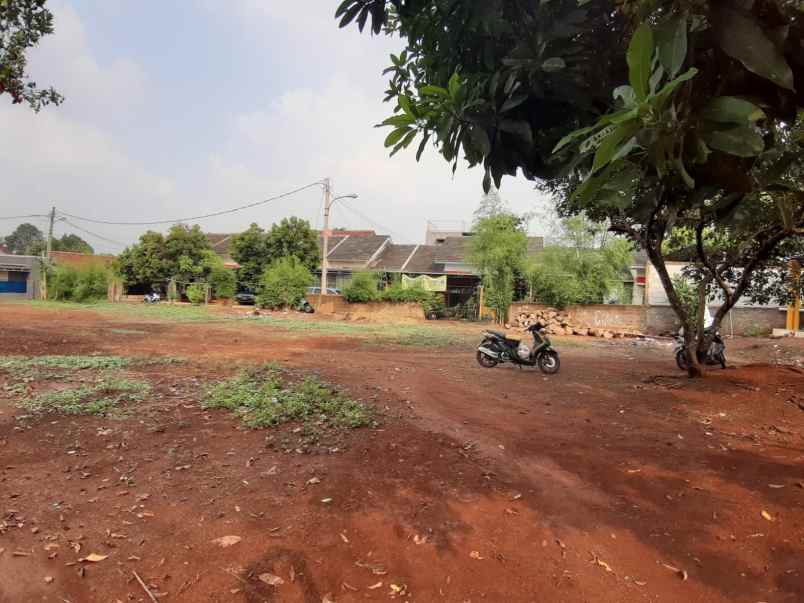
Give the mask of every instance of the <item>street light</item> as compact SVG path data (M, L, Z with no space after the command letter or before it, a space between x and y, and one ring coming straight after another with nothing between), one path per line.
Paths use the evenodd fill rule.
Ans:
M335 201L346 198L357 199L358 195L353 193L339 196L333 199L330 198L331 192L331 184L328 177L323 182L325 198L324 209L324 221L322 254L321 290L320 295L324 296L328 294L328 286L327 282L328 268L328 247L330 232L329 224L330 210Z

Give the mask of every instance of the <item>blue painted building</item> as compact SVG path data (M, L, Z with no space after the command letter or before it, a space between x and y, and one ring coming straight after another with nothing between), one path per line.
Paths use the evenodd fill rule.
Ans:
M34 256L6 255L0 253L0 299L13 296L31 299L38 296L39 290L39 279L41 258Z

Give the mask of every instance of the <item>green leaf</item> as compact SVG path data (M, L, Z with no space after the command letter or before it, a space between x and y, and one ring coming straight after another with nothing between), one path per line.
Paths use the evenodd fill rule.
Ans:
M553 149L552 152L554 154L567 145L580 137L585 135L599 128L598 124L595 125L575 130L562 138Z
M660 63L671 78L677 75L684 63L687 52L687 19L684 14L669 18L656 28L656 39Z
M501 113L504 113L520 105L528 99L528 94L520 94L506 100L503 104L500 110Z
M640 146L637 141L636 137L633 137L620 147L612 158L610 163L613 163L628 156L634 149Z
M353 6L347 10L344 10L342 19L339 24L339 27L342 28L346 27L355 17L360 10L362 6L358 3ZM338 10L344 9L348 2L344 2Z
M450 93L445 89L441 87L433 85L424 85L420 90L420 94L427 96L437 96L448 97Z
M402 138L406 134L412 130L408 127L401 127L396 129L389 133L385 140L384 145L386 148L394 145L398 143Z
M484 157L490 154L491 149L491 145L489 137L485 129L481 126L477 125L473 125L470 130L470 134L472 141L479 151Z
M764 151L764 142L760 134L750 127L746 126L736 126L736 127L720 130L713 130L708 132L704 132L703 137L705 141L710 147L735 156L744 157L753 157Z
M415 118L415 115L412 109L410 99L405 95L399 95L398 100L400 106L405 113L410 116Z
M456 71L451 77L448 83L448 90L449 94L452 98L456 97L460 89L461 85L460 77Z
M784 56L762 29L755 18L744 15L737 11L729 8L721 8L714 13L713 24L715 35L722 50L731 57L741 62L746 69L773 82L779 86L794 91L794 78L793 73Z
M395 115L388 118L383 121L381 125L384 126L390 126L399 127L412 125L416 120L410 115L403 114L401 115Z
M579 152L584 153L595 149L600 145L602 141L616 130L617 126L612 124L611 123L582 142L579 147Z
M636 95L633 88L629 85L621 85L614 89L613 93L613 97L615 101L619 98L621 98L625 107L630 108L636 104Z
M533 141L532 131L529 122L522 120L503 120L500 124L499 129L515 135L531 144Z
M430 138L430 134L428 131L425 135L420 143L416 155L416 159L418 163L426 147L426 145Z
M689 70L668 83L657 93L653 102L658 106L661 107L664 103L681 84L695 77L698 73L698 68L690 68Z
M559 57L552 57L545 60L542 64L542 70L548 73L552 73L560 71L566 68L566 63L563 58Z
M654 47L653 36L650 26L646 23L641 23L633 35L627 53L627 61L629 69L629 81L634 90L639 101L645 100L648 92L648 82L651 72L651 65Z
M708 120L723 123L732 123L739 124L754 123L765 118L765 114L759 107L748 101L736 97L726 96L713 98L704 108L702 112L702 118Z
M400 150L408 147L418 133L418 130L411 130L396 146L391 153L389 157L392 157Z
M640 128L639 124L631 122L617 126L611 133L602 140L596 152L592 169L593 172L596 172L609 163L618 151L622 142L631 139Z

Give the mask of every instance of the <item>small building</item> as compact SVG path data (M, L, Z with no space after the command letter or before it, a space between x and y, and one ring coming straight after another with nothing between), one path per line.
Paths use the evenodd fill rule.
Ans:
M29 256L2 254L0 258L0 299L8 297L20 297L30 299L38 297L39 291L41 258L34 256Z

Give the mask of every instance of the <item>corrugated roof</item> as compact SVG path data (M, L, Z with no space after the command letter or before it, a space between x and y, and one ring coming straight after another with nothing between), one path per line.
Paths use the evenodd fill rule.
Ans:
M330 238L330 247L332 250L328 255L328 261L368 262L391 238L386 235L373 235L375 236L357 237L347 237L341 244L336 247L332 244L332 238Z
M383 271L396 272L400 271L416 247L416 245L403 245L389 244L376 261L372 265L370 268Z

